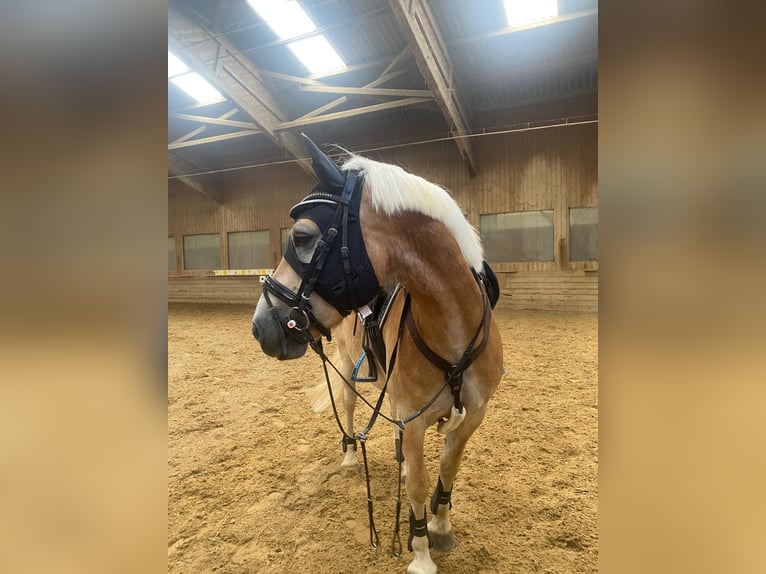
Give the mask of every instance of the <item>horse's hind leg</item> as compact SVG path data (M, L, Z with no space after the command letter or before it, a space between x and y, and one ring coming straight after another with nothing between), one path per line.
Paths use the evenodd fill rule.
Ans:
M467 441L484 418L484 409L466 418L460 426L446 435L444 447L441 457L439 479L431 499L430 508L433 517L428 524L428 529L434 549L441 552L446 552L454 548L455 544L449 514L451 506L451 494L454 482Z

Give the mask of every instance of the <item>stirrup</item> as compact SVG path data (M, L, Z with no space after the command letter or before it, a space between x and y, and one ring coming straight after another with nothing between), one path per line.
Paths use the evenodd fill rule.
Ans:
M363 352L357 361L351 376L351 380L354 382L374 382L378 380L377 373L377 369L373 361L367 358L367 353ZM360 377L359 372L361 366L366 357L367 359L369 369L367 377Z

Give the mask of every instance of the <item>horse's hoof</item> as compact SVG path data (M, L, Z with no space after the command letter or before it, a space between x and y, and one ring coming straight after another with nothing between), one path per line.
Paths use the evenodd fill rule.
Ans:
M356 476L359 472L359 468L358 464L351 464L347 465L342 463L340 473L342 477L346 478Z
M445 534L430 532L429 530L429 536L433 545L432 550L444 553L451 551L455 546L455 539L451 530Z
M437 567L432 561L426 562L417 563L414 559L409 565L407 569L407 574L437 574Z

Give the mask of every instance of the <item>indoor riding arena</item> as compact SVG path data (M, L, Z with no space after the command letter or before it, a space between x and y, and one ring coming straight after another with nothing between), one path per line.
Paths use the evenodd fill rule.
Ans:
M494 313L502 342L502 376L481 424L468 441L452 491L450 518L456 546L449 552L430 551L439 573L578 573L598 571L598 113L597 2L588 0L528 1L479 0L169 0L168 25L168 571L174 573L405 573L410 564L407 486L401 485L400 532L395 536L398 473L393 426L380 416L365 442L377 548L372 546L362 449L358 474L341 472L342 436L331 410L313 411L311 390L325 382L321 359L309 348L303 357L282 361L265 354L250 325L265 283L294 239L290 210L318 184L302 133L340 165L351 153L399 167L445 189L481 238L484 257L496 274L500 293ZM430 493L436 486L444 435L429 427L424 446ZM359 400L354 416L357 431L366 425L372 411ZM359 393L374 405L380 391L373 383L358 383ZM336 337L323 346L330 358L339 344ZM397 537L402 551L398 557L391 552Z

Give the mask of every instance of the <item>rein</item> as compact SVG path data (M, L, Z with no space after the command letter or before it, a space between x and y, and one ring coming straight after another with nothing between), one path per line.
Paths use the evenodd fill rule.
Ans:
M356 441L360 441L364 464L367 494L370 541L373 548L378 548L379 538L374 522L373 509L366 449L366 440L376 421L379 416L398 427L399 433L396 443L396 459L398 463L398 488L396 500L396 519L391 547L393 556L400 556L402 547L399 533L400 529L401 499L401 478L403 457L402 448L404 431L407 424L422 415L437 399L446 387L450 387L454 396L455 408L460 412L463 408L460 393L462 388L463 374L484 350L488 341L489 329L491 322L491 308L488 302L483 282L478 275L473 273L480 286L483 310L482 319L473 338L457 363L451 364L433 351L424 341L417 330L411 312L411 297L405 290L405 300L399 323L396 340L386 371L386 378L375 405L371 404L338 369L324 352L321 339L310 338L309 345L321 359L335 420L343 436L342 441L344 453L349 445L356 445ZM389 381L396 363L396 359L405 324L415 344L423 356L445 373L445 382L433 396L422 407L403 419L393 419L380 411ZM348 388L373 411L365 428L352 436L348 434L342 425L333 393L327 367L328 363ZM483 333L482 341L476 347L476 343L479 333ZM383 366L385 357L380 359ZM412 545L409 539L408 546Z

